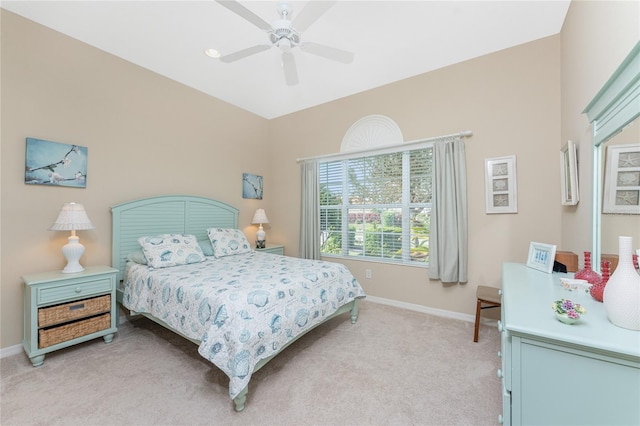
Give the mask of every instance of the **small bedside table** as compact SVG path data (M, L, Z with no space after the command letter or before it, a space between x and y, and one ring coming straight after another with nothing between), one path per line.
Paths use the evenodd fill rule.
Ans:
M269 245L265 247L267 248L257 249L259 248L254 249L257 251L275 254L280 255L284 255L284 246L282 245Z
M64 273L60 271L26 275L22 277L24 284L24 321L23 346L34 367L44 364L45 354L60 349L102 336L107 344L111 342L117 329L116 324L116 278L117 270L106 266L92 266L79 273Z

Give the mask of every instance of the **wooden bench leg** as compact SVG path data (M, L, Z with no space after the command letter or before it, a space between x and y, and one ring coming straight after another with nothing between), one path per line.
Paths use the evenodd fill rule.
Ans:
M481 311L481 302L478 298L477 303L476 312L475 323L474 338L474 342L478 342L478 337L480 321Z

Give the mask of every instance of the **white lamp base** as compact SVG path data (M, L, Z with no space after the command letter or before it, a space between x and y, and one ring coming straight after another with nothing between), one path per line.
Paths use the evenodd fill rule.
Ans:
M68 238L68 243L62 247L62 252L68 263L62 271L64 273L74 273L83 271L85 269L80 265L79 261L85 250L85 247L79 243L79 237L73 235Z
M260 224L258 230L256 234L256 248L265 248L265 240L266 234L263 228L262 224Z

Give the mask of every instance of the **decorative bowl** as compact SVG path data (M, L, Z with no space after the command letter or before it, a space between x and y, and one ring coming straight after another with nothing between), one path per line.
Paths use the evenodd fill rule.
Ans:
M580 320L580 318L571 318L566 314L560 314L556 312L555 315L557 319L561 322L565 324L571 325L574 324Z
M585 280L581 279L560 278L560 283L563 288L569 291L576 292L583 294L589 294L592 284Z
M563 298L559 300L554 301L551 306L554 311L556 318L560 321L564 323L569 325L574 324L579 320L582 315L586 314L586 308L583 306L568 299Z

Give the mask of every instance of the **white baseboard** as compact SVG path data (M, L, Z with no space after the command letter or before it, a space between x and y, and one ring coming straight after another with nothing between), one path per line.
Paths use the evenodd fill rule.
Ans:
M464 314L457 312L433 308L422 305L415 304L367 295L365 300L372 302L396 307L419 312L443 317L465 321L473 323L475 322L475 315ZM481 318L481 324L491 326L497 327L497 321L491 319Z
M22 344L18 344L5 348L1 348L0 351L0 359L3 358L21 353L23 351L23 347Z
M373 296L368 295L365 300L375 303L387 305L428 314L465 321L473 323L476 318L472 315L434 308L421 305ZM9 347L0 349L0 359L6 357L18 354L22 352L23 348L21 344L17 344ZM489 319L481 318L482 325L497 326L497 321ZM119 320L119 325L129 322L128 318L124 315L120 315Z

